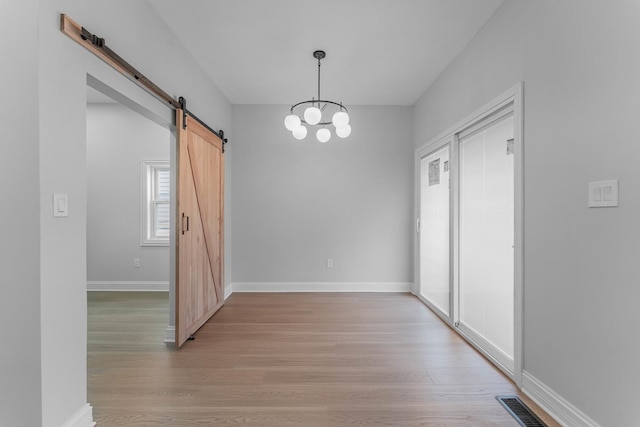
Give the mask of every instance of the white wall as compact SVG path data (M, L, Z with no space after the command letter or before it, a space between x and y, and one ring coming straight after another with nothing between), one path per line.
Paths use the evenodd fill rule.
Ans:
M31 263L40 253L40 299L35 301L26 288L18 293L35 305L41 304L41 347L42 426L57 426L70 422L75 415L81 419L76 425L86 425L86 415L89 409L86 405L86 200L87 186L86 137L86 89L87 73L117 87L130 97L152 103L151 109L165 109L98 59L59 31L59 13L65 12L82 25L106 39L108 45L171 95L187 97L191 110L204 120L219 128L230 129L231 108L229 102L205 75L144 0L133 0L125 2L106 2L79 0L40 0L39 11L29 10L31 18L39 14L38 40L25 45L26 51L39 56L39 79L28 83L39 86L39 129L40 245L30 241ZM56 192L69 194L70 216L63 219L52 219L51 214L51 195ZM13 179L23 192L32 194L33 186ZM28 73L30 68L26 66L19 72ZM34 27L26 37L36 32ZM11 41L20 40L14 34Z
M169 282L169 246L141 246L141 197L145 196L141 191L141 160L169 160L170 131L118 103L87 104L87 170L88 174L87 205L87 281L109 282L114 281L131 283L140 281ZM133 258L140 258L140 268L133 268Z
M637 1L507 0L495 16L416 104L414 114L416 147L427 141L518 82L524 80L525 207L524 370L602 426L627 426L637 424L636 407L640 399L638 360L640 348L635 329L640 323L637 259L640 230L637 224L640 213L640 169L637 164L640 157L638 107L640 96L640 56L636 54L640 41L640 5ZM587 184L591 181L620 178L620 208L587 209Z
M0 50L4 59L0 68L0 91L7 99L0 104L0 122L2 130L0 141L0 220L3 225L0 252L0 353L0 426L37 426L41 420L40 333L39 199L38 110L38 64L37 51L32 47L37 45L37 0L26 0L18 2L0 2Z
M279 283L340 282L365 283L369 282L412 283L412 210L413 188L411 107L349 107L353 132L349 138L341 140L334 135L327 145L319 143L311 133L302 141L295 140L282 124L289 106L236 105L233 109L234 157L232 200L234 211L233 236L233 283L275 282ZM334 268L326 268L326 258L334 259Z

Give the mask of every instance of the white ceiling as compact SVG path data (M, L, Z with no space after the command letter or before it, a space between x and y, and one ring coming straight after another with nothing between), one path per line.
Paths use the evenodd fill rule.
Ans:
M500 6L504 0L209 0L147 0L169 26L175 35L233 104L291 104L317 96L317 60L311 55L315 49L326 50L327 56L322 62L321 91L322 98L353 105L412 105L465 46Z

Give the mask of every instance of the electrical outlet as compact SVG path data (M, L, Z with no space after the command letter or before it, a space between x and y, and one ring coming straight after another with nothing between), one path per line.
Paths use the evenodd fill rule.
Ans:
M329 268L333 268L334 264L333 266L333 259L329 258L328 258L326 262L326 267Z
M140 268L140 258L134 258L133 261L133 267L136 268Z

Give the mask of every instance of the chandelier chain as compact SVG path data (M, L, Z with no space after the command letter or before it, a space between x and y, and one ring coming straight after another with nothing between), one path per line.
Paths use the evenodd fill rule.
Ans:
M320 93L320 81L321 63L321 59L322 58L318 57L318 100L322 99L321 98Z

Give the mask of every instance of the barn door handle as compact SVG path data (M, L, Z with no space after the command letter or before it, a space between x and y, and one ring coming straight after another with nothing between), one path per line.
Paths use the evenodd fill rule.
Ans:
M188 231L189 231L189 216L185 216L184 212L183 214L182 212L182 234L183 234Z

